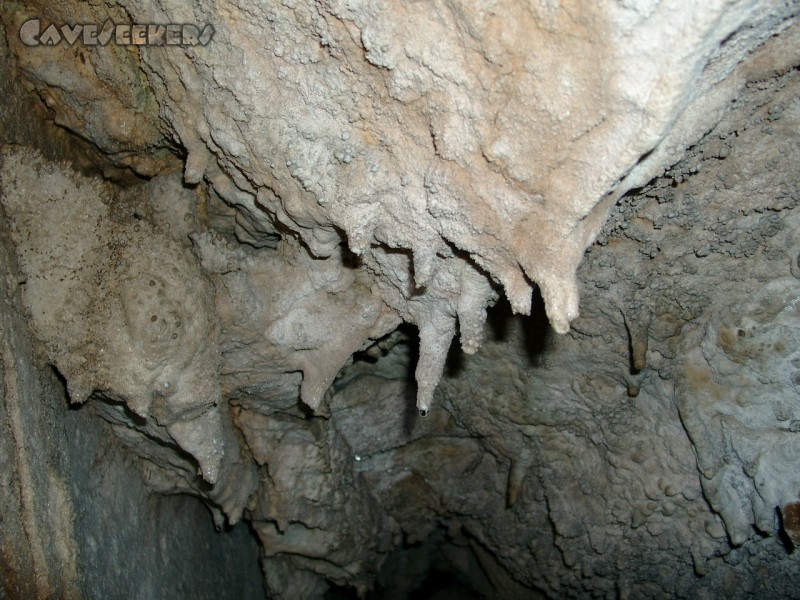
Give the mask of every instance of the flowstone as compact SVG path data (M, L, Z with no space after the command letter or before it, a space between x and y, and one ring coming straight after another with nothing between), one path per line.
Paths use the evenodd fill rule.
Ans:
M144 446L155 440L191 456L206 483L219 486L201 494L215 500L225 497L222 508L234 521L239 520L250 485L255 485L253 467L240 455L227 404L221 402L217 319L213 304L213 288L192 255L126 207L112 204L108 191L98 182L81 178L34 155L21 154L8 150L2 155L0 204L10 219L10 229L23 279L22 295L34 335L44 342L45 358L65 376L72 402L83 403L94 393L116 406L117 419L139 430ZM236 492L232 498L226 489L235 475ZM195 476L189 469L187 485L196 487Z
M403 599L431 589L437 576L489 598L795 596L800 526L800 479L797 475L798 320L800 265L798 209L800 28L796 3L748 0L575 3L306 1L261 4L132 0L107 3L5 3L0 14L12 34L34 9L51 21L210 22L216 31L210 44L181 47L29 47L7 35L19 67L62 124L94 142L109 160L97 170L110 177L126 164L143 181L125 187L74 173L27 150L5 148L0 167L0 202L20 268L19 295L44 359L59 370L74 402L88 403L135 455L147 486L164 494L189 493L211 507L218 528L244 518L259 539L267 595L278 598L322 598L328 593Z
M497 1L478 4L293 1L271 6L196 4L130 1L112 7L139 23L201 21L214 27L213 43L186 47L140 46L137 64L109 45L78 61L65 47L24 46L16 35L9 38L20 64L67 125L117 153L122 144L140 156L159 144L144 106L134 106L126 85L99 101L95 90L129 80L148 107L155 97L165 127L186 153L184 176L190 185L205 181L227 202L237 207L251 232L291 231L319 259L342 253L341 245L356 255L386 304L420 331L420 360L416 372L419 409L427 412L453 335L460 331L464 351L477 351L484 314L501 286L515 312L529 314L534 284L539 287L553 329L564 334L578 314L577 266L617 199L675 162L681 152L717 123L740 84L731 74L742 58L786 24L795 7L766 0L577 3L574 7ZM104 7L40 5L51 20L105 21ZM135 131L112 121L75 118L87 105L117 111L142 125ZM17 32L32 10L13 4L5 12L9 29ZM109 74L105 61L115 61L123 71ZM54 58L61 66L58 77L50 66ZM154 166L138 167L149 176ZM307 394L316 403L318 390Z

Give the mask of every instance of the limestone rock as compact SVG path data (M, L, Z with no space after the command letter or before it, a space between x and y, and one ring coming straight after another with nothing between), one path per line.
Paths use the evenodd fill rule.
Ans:
M798 530L798 306L800 269L798 164L800 32L797 3L764 0L547 2L407 2L286 0L273 4L123 0L104 3L5 3L0 13L17 66L63 125L88 139L105 155L98 172L128 167L149 180L126 188L80 176L20 149L5 149L0 170L3 213L23 276L19 294L45 359L58 368L74 401L86 402L136 456L148 487L163 494L190 493L205 500L220 527L243 516L259 537L267 592L277 598L315 598L330 593L403 598L435 595L438 576L484 597L775 597L795 595ZM38 19L211 24L211 42L174 46L27 47L15 32L38 9Z

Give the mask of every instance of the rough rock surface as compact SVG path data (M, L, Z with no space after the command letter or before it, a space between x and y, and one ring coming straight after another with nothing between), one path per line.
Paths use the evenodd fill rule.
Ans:
M206 495L218 501L235 523L255 483L251 460L241 457L227 405L221 402L219 376L220 366L212 287L191 255L120 203L113 207L117 215L103 202L103 187L90 181L75 182L68 173L11 153L3 157L0 172L4 192L0 204L11 216L11 241L15 244L24 285L22 295L35 336L44 341L46 358L66 378L72 402L82 403L94 392L117 405L118 420L137 429L146 439L174 446L177 454L187 453L194 458L205 482L217 485ZM190 485L195 483L194 468L186 474ZM121 410L118 403L124 403L128 411ZM230 488L235 478L236 492Z
M420 360L416 372L419 408L426 411L457 325L465 352L477 351L486 306L496 298L490 284L500 282L515 312L529 313L533 282L540 287L553 328L563 334L578 314L576 268L616 198L635 185L644 183L713 124L738 88L730 73L744 55L784 25L794 7L770 2L607 2L566 7L535 3L488 2L473 6L458 3L292 2L271 6L162 3L133 1L110 8L68 4L44 8L41 17L57 22L100 22L126 14L136 22L212 23L215 43L174 52L170 47L141 47L139 65L116 44L95 48L95 54L76 60L67 45L28 47L11 37L22 67L44 90L64 122L112 153L118 144L141 152L159 145L143 68L166 126L187 153L185 177L190 184L205 179L227 202L239 206L254 228L289 228L318 257L330 257L344 241L371 274L384 302L420 329ZM7 19L15 32L31 17L30 7L9 6ZM53 52L61 53L60 69L53 69Z
M8 33L35 15L46 22L176 22L214 25L212 43L190 47L28 47L8 34L19 67L62 124L95 143L107 175L127 166L149 181L122 190L16 149L4 153L0 194L23 280L21 298L46 359L64 375L73 402L86 402L141 459L147 485L163 493L185 492L206 500L220 525L244 515L261 541L265 584L271 598L315 598L334 591L393 598L435 594L438 576L479 597L693 597L767 595L794 597L800 525L797 426L799 273L800 43L796 4L766 1L546 3L378 2L182 3L129 2L4 5L1 17ZM170 148L186 158L180 172ZM450 347L457 330L462 350Z
M518 578L553 595L619 594L624 597L668 596L695 597L765 595L797 597L791 588L798 566L784 515L798 499L797 450L794 422L798 395L795 379L800 283L795 276L799 195L796 181L798 114L795 73L752 82L740 99L743 108L736 118L724 121L667 174L621 204L579 271L583 295L582 314L567 337L536 340L543 332L519 322L505 328L505 342L488 345L482 352L497 354L486 362L467 359L460 374L443 382L442 391L457 420L495 456L508 483L507 499L516 503L504 512L497 496L493 508L486 498L456 512L459 524Z
M215 531L207 509L189 497L164 497L145 485L133 455L121 448L110 426L90 407L68 411L62 383L38 357L21 306L19 289L22 278L14 263L6 221L0 221L0 429L0 597L12 600L35 598L133 598L148 599L203 598L255 599L264 597L255 541L243 523L223 533Z

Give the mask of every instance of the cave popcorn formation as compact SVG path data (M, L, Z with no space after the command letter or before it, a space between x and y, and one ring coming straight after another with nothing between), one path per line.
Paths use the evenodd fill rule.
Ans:
M482 309L495 299L491 286L500 285L517 313L530 313L533 284L539 286L553 329L564 334L578 314L578 289L575 270L613 203L639 179L647 178L669 163L669 129L683 118L678 134L699 129L731 90L703 96L695 83L720 43L757 9L756 3L744 3L734 15L725 4L663 2L648 11L608 1L599 6L580 5L568 23L557 11L540 5L527 12L501 2L491 10L449 11L440 5L368 4L361 9L335 4L324 9L303 2L270 9L267 32L250 25L247 19L221 21L213 45L204 50L202 62L146 48L141 56L170 112L171 124L188 153L185 172L187 182L210 181L217 193L263 230L286 226L319 258L328 257L343 240L374 276L384 302L419 329L418 407L427 412L453 334L460 327L464 349L476 348ZM243 79L260 82L255 91L242 86L230 72L231 60L248 64ZM513 22L514 44L500 34ZM261 46L265 35L275 41L271 54ZM470 270L479 270L486 281L478 284ZM316 406L319 392L303 394ZM326 94L312 94L313 85L326 89ZM358 65L364 52L370 68ZM420 119L419 101L428 103ZM244 121L255 135L240 130ZM484 96L469 91L486 88Z

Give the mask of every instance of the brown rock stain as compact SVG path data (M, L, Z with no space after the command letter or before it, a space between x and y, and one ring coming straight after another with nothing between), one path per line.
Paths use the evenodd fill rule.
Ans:
M794 545L800 544L800 502L795 502L784 505L781 509L782 523L785 532Z

